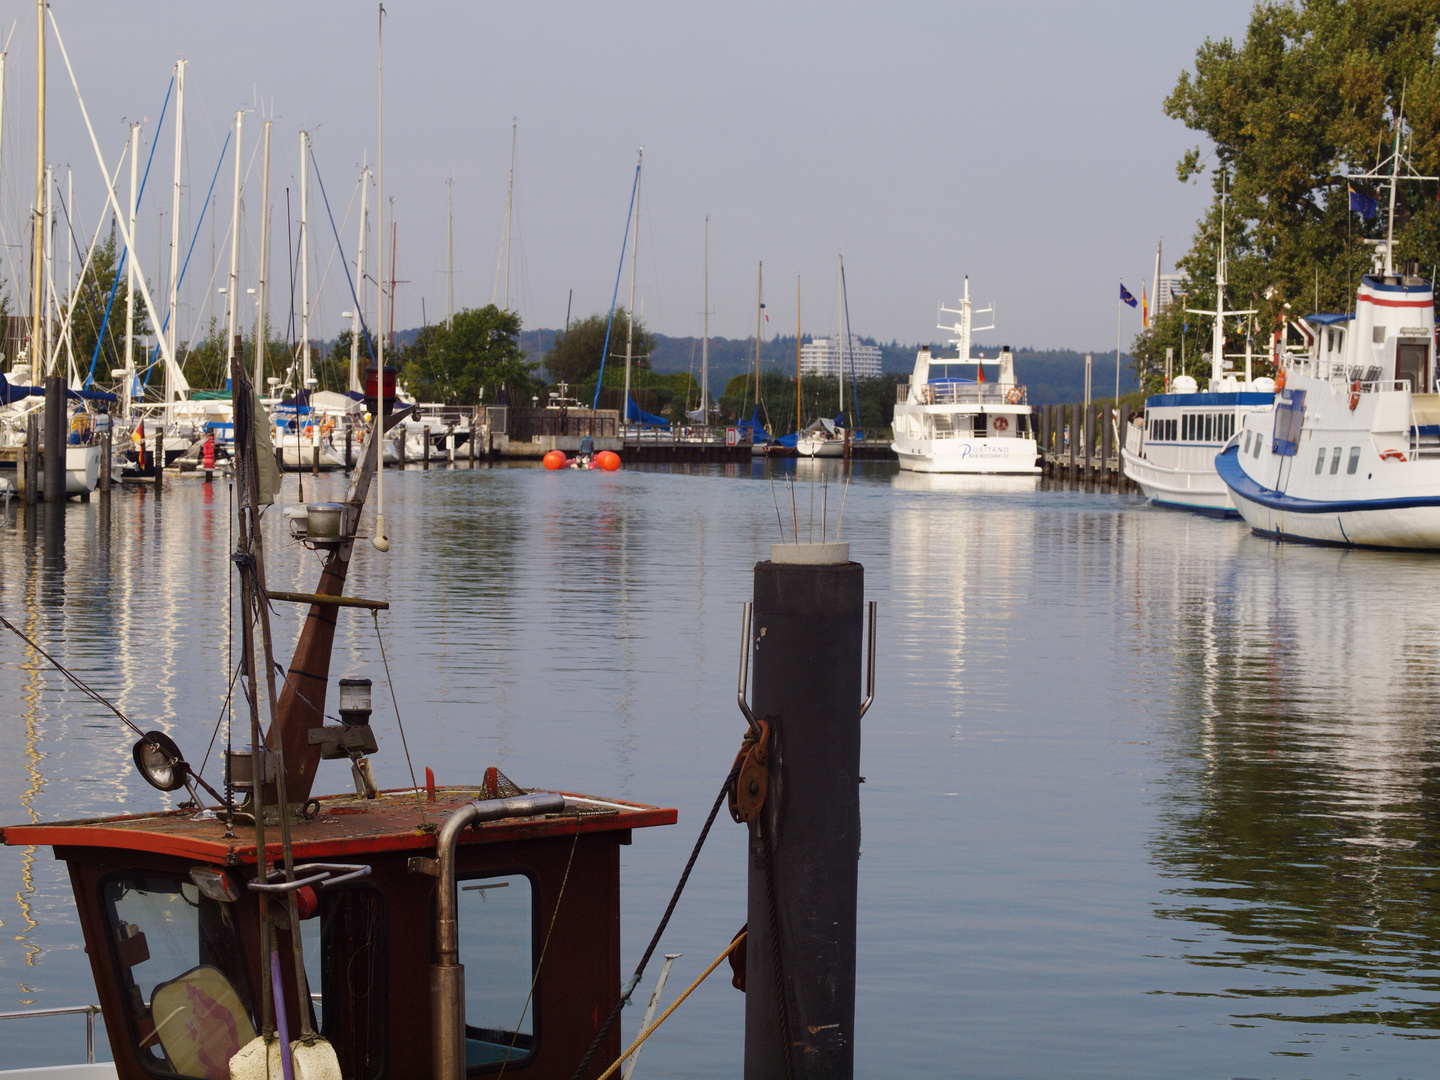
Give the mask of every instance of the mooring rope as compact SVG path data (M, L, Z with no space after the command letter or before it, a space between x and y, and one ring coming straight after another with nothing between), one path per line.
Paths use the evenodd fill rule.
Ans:
M428 824L425 813L424 805L405 736L396 694L378 621L378 608L371 611L390 693L405 756L423 825Z
M658 944L682 893L715 819L738 775L742 762L737 759L719 792L662 917L634 973L572 1076L572 1080L581 1080L592 1059L619 1013L628 1002Z

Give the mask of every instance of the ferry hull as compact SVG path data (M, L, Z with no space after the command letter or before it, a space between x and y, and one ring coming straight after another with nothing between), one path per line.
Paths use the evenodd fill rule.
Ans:
M1440 495L1370 500L1331 500L1298 498L1262 485L1244 472L1238 460L1238 447L1231 445L1217 457L1217 468L1245 522L1257 533L1282 539L1334 545L1413 550L1440 550Z
M892 443L901 470L930 473L975 474L1038 475L1041 471L1037 464L1038 452L1034 440L1016 438L997 439L963 439L945 440L943 446L898 440Z
M1127 446L1122 451L1124 474L1139 486L1148 500L1159 506L1186 510L1219 517L1237 518L1238 511L1227 487L1213 470L1202 471L1166 468L1134 454Z

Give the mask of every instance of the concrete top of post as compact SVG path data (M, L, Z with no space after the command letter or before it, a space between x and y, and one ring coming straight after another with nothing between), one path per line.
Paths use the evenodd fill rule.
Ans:
M791 565L836 565L849 563L849 542L830 542L828 543L779 543L770 545L771 559L772 563Z

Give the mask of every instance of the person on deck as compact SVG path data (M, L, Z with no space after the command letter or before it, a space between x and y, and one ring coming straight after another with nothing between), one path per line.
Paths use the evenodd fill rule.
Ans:
M583 465L589 464L594 455L594 441L592 436L587 433L580 439L578 454L578 461Z

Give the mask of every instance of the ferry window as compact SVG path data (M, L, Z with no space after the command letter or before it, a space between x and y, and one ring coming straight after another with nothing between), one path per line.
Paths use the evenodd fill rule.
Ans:
M1168 439L1171 441L1178 441L1178 420L1171 419L1167 421L1168 433Z
M465 969L465 1029L467 1072L474 1073L523 1064L533 1052L536 1039L535 1000L530 991L534 976L535 906L531 880L522 874L461 880L458 887L457 920L459 935L459 958Z
M1342 448L1337 446L1334 451L1330 469L1330 475L1336 475L1338 472L1343 453Z
M333 1044L339 1062L341 1075L359 1080L379 1080L386 1072L388 1013L387 916L383 893L372 885L356 885L322 893L319 933L320 980L317 988L321 995L321 1033ZM314 944L306 940L308 962ZM301 928L308 930L316 920L309 920Z
M1251 433L1248 427L1245 432L1245 436L1243 449L1242 453L1248 453L1250 449Z
M202 1078L228 1074L228 1060L257 1034L232 906L206 897L188 877L129 871L106 879L101 886L101 899L118 980L126 1006L126 1022L139 1064L153 1075Z
M1351 448L1347 468L1347 474L1353 475L1357 472L1360 456L1360 447L1356 446Z
M1318 453L1315 470L1315 475L1321 475L1325 464L1327 452L1327 448L1321 447Z
M1204 419L1204 434L1203 441L1208 442L1213 441L1214 431L1214 426L1213 422L1214 418L1213 414L1205 414Z

